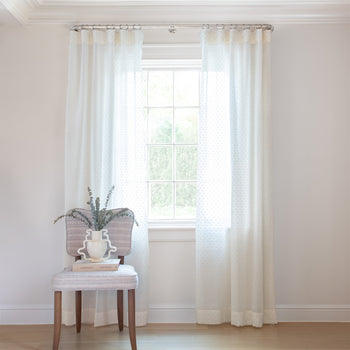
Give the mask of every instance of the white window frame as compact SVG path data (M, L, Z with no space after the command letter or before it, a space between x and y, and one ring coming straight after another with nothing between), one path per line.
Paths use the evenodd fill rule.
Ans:
M199 59L144 59L142 63L143 63L143 69L148 71L153 70L170 70L174 71L179 70L199 70L200 72L202 61ZM172 232L179 231L177 234L181 231L185 236L188 236L188 232L192 232L195 227L195 219L148 219L148 223L149 227L160 240L165 239L157 236L157 232L160 233L164 230L168 230ZM159 239L155 239L156 241ZM167 241L170 239L166 239Z

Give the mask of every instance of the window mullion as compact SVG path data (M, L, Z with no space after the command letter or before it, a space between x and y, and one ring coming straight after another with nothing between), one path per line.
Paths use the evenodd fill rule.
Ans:
M175 143L175 94L175 74L176 73L172 72L172 87L173 85L172 93L173 91L172 98L172 139L173 147L172 145L173 173L173 179L172 177L173 183L173 219L175 219L176 215L175 211L176 203L176 189L175 185L176 177L176 164Z
M149 140L150 142L149 135L149 73L147 70L146 81L146 104L147 116L146 114L147 119L146 124L147 122L147 136L146 134L147 140L147 173L148 181L150 178L150 151ZM148 207L147 211L148 213L148 217L150 217L151 207L151 187L149 183L147 185L148 203Z

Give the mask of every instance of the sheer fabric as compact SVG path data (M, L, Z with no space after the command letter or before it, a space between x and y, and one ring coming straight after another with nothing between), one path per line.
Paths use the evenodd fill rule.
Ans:
M271 207L270 172L270 39L271 32L260 30L216 30L204 29L202 33L202 76L201 111L199 128L196 242L197 276L196 281L197 319L198 323L213 324L228 322L236 326L251 325L259 327L264 323L276 323L274 300L273 259L273 231Z
M123 30L91 31L83 30L79 32L71 31L66 122L66 163L65 186L65 210L85 206L88 199L87 186L91 187L95 195L105 199L110 187L115 184L114 194L111 201L111 208L128 207L133 210L139 225L134 228L133 235L132 252L126 259L126 263L134 265L139 274L139 287L136 291L136 325L143 325L147 323L148 298L147 293L148 250L147 207L146 174L144 138L145 122L141 109L142 103L142 70L142 30ZM97 326L117 322L116 301L116 293L104 292L88 292L83 295L83 322L93 323ZM68 325L74 323L73 295L65 295L63 301L63 322Z

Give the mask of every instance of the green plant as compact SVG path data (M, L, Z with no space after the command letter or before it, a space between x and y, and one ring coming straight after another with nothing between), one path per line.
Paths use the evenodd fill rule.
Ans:
M115 214L112 210L108 210L107 207L114 189L114 186L112 186L107 195L105 203L103 208L101 209L100 197L96 197L95 200L90 188L88 186L89 200L87 203L90 207L91 215L92 220L78 209L72 209L66 214L60 216L53 222L55 223L64 217L71 217L84 223L87 227L96 231L99 231L106 227L108 223L116 217L126 216L130 217L131 216L128 212L128 208L123 208ZM135 220L136 225L138 225L137 221Z

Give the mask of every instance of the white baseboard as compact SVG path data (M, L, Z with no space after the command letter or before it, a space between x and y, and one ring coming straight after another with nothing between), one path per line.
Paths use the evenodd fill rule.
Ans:
M196 323L196 313L194 305L149 305L148 319L149 323Z
M350 305L276 305L277 318L279 322L350 322Z
M276 305L277 318L278 322L350 322L350 305ZM196 323L196 315L195 306L167 305L150 305L149 312L149 323Z
M40 324L52 324L54 314L52 305L11 305L1 306L0 304L0 325L17 325Z
M278 322L350 322L350 305L277 305L276 308ZM53 324L53 305L10 305L0 306L0 325ZM196 323L196 314L194 305L168 305L161 304L157 305L150 305L149 310L149 323Z

